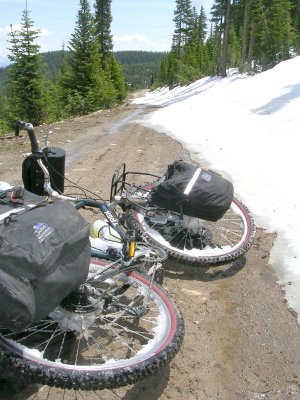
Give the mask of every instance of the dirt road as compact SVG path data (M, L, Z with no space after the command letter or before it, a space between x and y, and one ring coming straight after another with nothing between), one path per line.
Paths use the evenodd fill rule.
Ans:
M275 236L258 229L254 244L246 257L224 267L202 268L189 266L168 261L164 285L179 305L185 320L186 330L183 346L170 365L164 368L158 375L132 386L113 390L83 392L33 386L13 390L3 380L0 384L0 399L57 400L63 399L142 400L206 400L211 399L234 400L300 400L300 334L295 315L289 310L282 293L268 264L269 252ZM189 155L180 144L168 137L134 122L135 118L146 110L127 105L117 110L103 111L65 123L57 123L52 126L51 145L65 148L67 153L66 177L79 184L100 192L104 198L108 198L111 175L121 162L126 161L128 169L160 174L164 172L167 165L176 159L189 159ZM20 185L22 155L28 151L28 139L21 138L0 140L0 162L1 180ZM40 138L49 127L41 127L37 130ZM13 380L18 383L18 376Z

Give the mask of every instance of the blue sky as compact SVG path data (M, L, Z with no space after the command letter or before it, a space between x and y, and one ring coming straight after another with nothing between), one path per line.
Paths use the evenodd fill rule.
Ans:
M159 51L168 51L170 48L174 27L173 21L175 5L175 0L149 0L145 1L137 0L112 0L112 14L113 20L111 28L114 39L114 50L136 50ZM59 50L64 42L66 46L71 35L74 31L76 18L79 7L79 0L52 0L48 1L38 0L28 0L28 9L36 27L41 30L39 41L42 51ZM20 23L26 0L0 0L0 65L7 63L7 35L10 24L16 25ZM202 4L205 9L208 17L210 8L214 2L213 0L196 0L192 2L199 11ZM89 4L94 5L93 0Z

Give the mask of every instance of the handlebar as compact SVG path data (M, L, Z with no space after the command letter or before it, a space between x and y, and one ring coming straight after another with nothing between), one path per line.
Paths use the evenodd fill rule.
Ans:
M51 185L50 184L50 176L49 172L47 168L42 161L42 153L39 147L32 123L27 123L21 120L16 121L15 130L15 136L19 136L20 127L24 128L27 132L30 140L31 146L31 153L36 156L36 160L44 174L44 189L46 193L48 193L51 198L57 198L59 193L52 189Z
M16 122L15 131L15 135L18 136L19 136L20 127L22 127L26 129L30 140L31 146L31 152L34 154L39 153L40 151L39 147L34 130L33 126L31 123L27 123L21 120L20 120Z

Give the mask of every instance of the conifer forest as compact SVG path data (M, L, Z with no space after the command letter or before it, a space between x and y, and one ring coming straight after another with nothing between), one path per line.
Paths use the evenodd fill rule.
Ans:
M215 0L209 15L205 14L204 8L196 9L191 0L174 0L174 30L171 47L167 53L142 51L114 52L111 25L112 20L111 7L112 0L95 0L93 5L87 0L80 0L74 30L66 47L57 52L41 53L36 41L40 33L35 27L35 23L27 6L20 17L20 27L18 31L11 29L8 40L10 66L0 69L0 136L11 131L16 120L22 119L38 125L89 113L101 109L114 107L124 102L130 91L145 88L156 88L162 86L186 85L205 76L226 76L229 69L234 68L241 72L253 74L267 70L282 61L298 55L300 51L300 0Z

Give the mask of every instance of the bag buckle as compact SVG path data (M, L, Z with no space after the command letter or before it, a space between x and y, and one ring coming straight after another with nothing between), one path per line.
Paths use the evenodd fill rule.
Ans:
M19 187L12 189L10 196L10 201L15 204L24 204L25 191L23 188Z

